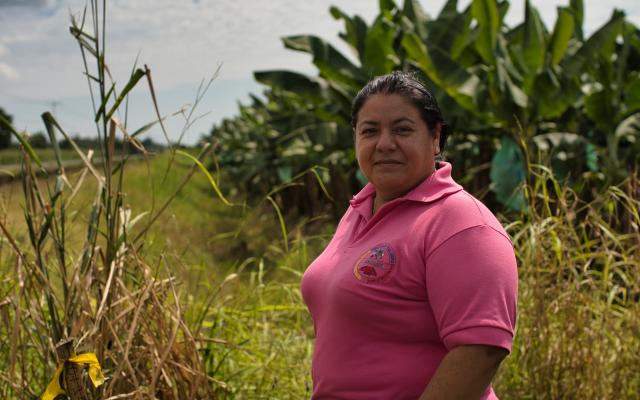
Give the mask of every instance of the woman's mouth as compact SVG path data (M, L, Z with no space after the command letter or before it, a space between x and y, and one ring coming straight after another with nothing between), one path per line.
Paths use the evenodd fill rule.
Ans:
M395 165L402 164L401 162L397 160L387 159L382 159L384 160L379 160L374 162L374 165Z

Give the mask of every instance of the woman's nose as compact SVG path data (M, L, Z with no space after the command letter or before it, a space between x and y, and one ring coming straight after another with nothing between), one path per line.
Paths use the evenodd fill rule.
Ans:
M388 151L396 149L395 137L389 129L383 129L380 134L378 140L376 144L376 149L379 151Z

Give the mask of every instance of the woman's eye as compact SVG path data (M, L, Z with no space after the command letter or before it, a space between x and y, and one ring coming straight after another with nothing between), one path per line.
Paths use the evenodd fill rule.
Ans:
M402 126L394 129L394 132L401 135L405 135L409 134L414 131L413 130L411 127L403 126Z
M362 130L361 129L361 134L367 136L375 134L376 130L373 128L366 128Z

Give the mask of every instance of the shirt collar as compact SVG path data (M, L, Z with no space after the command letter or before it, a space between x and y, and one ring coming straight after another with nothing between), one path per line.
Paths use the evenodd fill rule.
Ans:
M436 201L443 197L462 190L462 186L455 182L451 176L452 167L450 163L444 162L439 162L438 167L433 173L415 188L400 198L402 199L427 203ZM365 203L370 204L369 199L375 195L375 188L371 183L367 183L367 185L356 195L350 201L350 205L355 208L361 206Z

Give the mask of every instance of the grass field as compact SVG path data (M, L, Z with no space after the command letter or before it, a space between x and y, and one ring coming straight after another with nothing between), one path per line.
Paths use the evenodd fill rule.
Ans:
M310 384L308 375L312 327L298 292L299 276L310 260L326 240L326 235L302 236L303 224L301 220L290 224L288 251L284 250L281 232L275 211L267 201L254 208L241 205L228 206L217 200L208 179L197 170L187 185L175 193L181 182L191 169L191 161L183 157L165 154L129 164L123 184L123 208L130 210L132 220L141 215L137 226L142 227L170 197L175 196L174 200L144 237L136 252L144 255L144 262L150 266L149 273L165 278L172 276L176 278L176 289L185 322L198 340L199 361L211 377L213 391L223 398L270 398L275 392L294 393L306 392ZM71 260L81 259L83 246L97 189L96 183L80 171L68 175L72 187L82 179L81 188L74 196L67 211L66 253ZM29 237L24 215L25 205L21 183L16 182L0 187L2 221L16 242L28 248ZM15 289L15 254L4 239L0 248L0 270L5 278L0 283L0 298L19 300ZM12 323L7 323L0 331L4 339L0 341L0 370L9 371L12 330ZM37 394L43 387L47 371L45 359L28 361L33 368L40 364L38 375L23 376L26 381L40 380L40 385L29 384ZM0 380L0 393L7 399L26 392ZM5 321L10 322L18 315L5 302L3 309ZM45 192L52 189L55 179L42 180L38 183ZM21 331L34 322L25 320ZM9 376L0 371L0 377L8 380Z
M10 149L6 149L0 150L0 165L5 166L16 164L20 164L22 160L23 156L21 150L17 148L12 148ZM43 162L51 161L55 161L55 152L51 147L46 149L38 149L37 153L40 158ZM61 155L63 159L68 160L76 159L78 158L74 150L68 149L70 150L61 150Z
M311 222L291 215L283 221L287 231L286 246L277 215L270 202L254 200L250 206L227 206L217 198L207 177L198 170L135 248L136 255L148 268L141 274L135 273L141 264L125 262L123 287L145 287L145 279L174 277L174 293L158 290L158 300L167 315L179 315L186 327L169 348L179 347L174 362L189 354L187 337L192 336L195 362L206 374L211 395L220 398L261 399L293 399L309 397L311 383L309 370L313 339L313 327L297 287L302 272L327 241L335 223L327 220ZM640 270L638 200L626 194L636 192L637 179L601 195L591 204L580 204L568 190L553 185L546 177L540 176L530 212L512 220L502 219L514 239L520 270L520 289L518 331L513 352L496 376L496 391L502 398L543 399L601 398L634 399L640 388ZM41 391L52 372L52 358L17 354L12 365L11 337L33 331L39 323L24 316L18 333L12 328L20 302L15 287L16 260L5 239L0 248L2 280L0 284L0 315L6 322L0 332L0 386L2 398L17 398ZM132 235L172 196L192 167L192 161L179 155L164 154L129 164L123 183L123 207L131 210L130 221L141 215ZM67 211L69 219L66 244L69 260L79 259L97 185L87 179ZM19 243L28 243L20 185L12 184L1 187L4 222ZM150 393L129 384L111 394L131 392L146 398ZM174 389L155 387L166 398L181 398ZM105 361L105 375L111 378L118 370L117 365ZM24 299L44 305L46 297L32 293ZM12 374L19 372L24 384L8 384ZM68 176L72 183L80 179L81 171ZM22 335L23 346L38 346ZM223 191L233 183L219 180ZM24 307L23 313L36 312L33 308ZM47 349L45 332L39 336ZM129 355L134 366L138 356Z

